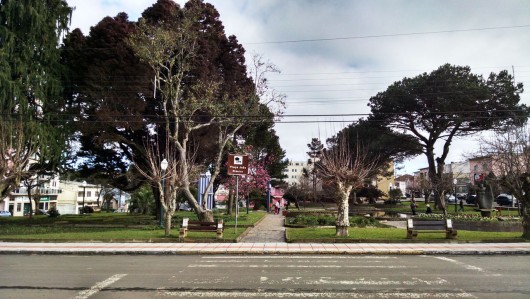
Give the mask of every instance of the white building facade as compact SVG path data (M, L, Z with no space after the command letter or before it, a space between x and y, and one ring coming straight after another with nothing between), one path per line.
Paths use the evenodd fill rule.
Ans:
M290 161L287 167L284 171L284 175L286 175L285 181L288 185L292 185L299 184L300 180L304 173L304 168L310 171L312 165L308 164L308 162L306 161Z

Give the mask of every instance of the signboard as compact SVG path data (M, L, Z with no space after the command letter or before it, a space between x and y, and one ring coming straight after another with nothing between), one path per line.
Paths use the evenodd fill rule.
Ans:
M248 173L248 166L249 160L248 155L229 154L228 159L227 167L227 171L229 175L247 175Z

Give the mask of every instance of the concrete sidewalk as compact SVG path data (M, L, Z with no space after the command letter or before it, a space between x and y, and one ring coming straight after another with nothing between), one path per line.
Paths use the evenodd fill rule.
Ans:
M316 254L341 254L350 255L373 254L381 254L430 255L438 254L449 255L481 255L504 254L530 254L530 242L514 243L392 243L295 243L165 243L54 243L0 242L0 254L72 254L76 255L107 254L111 255L120 254L162 255L173 254L181 255L192 254L208 255L217 254Z

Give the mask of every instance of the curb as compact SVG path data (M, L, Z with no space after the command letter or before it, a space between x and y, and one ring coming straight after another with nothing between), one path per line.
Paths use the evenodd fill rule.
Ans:
M505 251L501 250L488 252L489 251L441 250L414 250L406 251L402 250L398 251L390 250L362 251L347 252L343 251L332 252L328 251L312 251L302 250L294 252L289 252L274 250L263 250L251 251L229 250L224 251L210 250L169 251L153 251L131 250L114 252L94 250L78 251L52 251L46 250L42 251L38 250L0 250L0 255L70 255L75 256L98 255L165 255L256 255L347 255L351 256L360 255L459 255L463 256L478 255L488 256L497 255L530 255L530 251Z

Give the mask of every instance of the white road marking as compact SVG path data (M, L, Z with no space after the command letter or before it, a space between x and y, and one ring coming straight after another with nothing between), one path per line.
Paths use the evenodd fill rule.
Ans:
M197 290L193 291L167 291L159 290L159 294L166 297L189 298L478 298L471 294L464 292L453 293L443 292L383 292L373 293L351 292L309 292L305 291L287 292L267 292L267 290L253 291L201 291Z
M74 299L85 299L97 293L103 289L104 288L114 283L122 278L128 274L116 274L103 281L96 283L95 285L88 289L80 292Z
M289 259L397 259L397 256L245 256L244 259L280 259L284 260ZM203 256L202 259L241 259L244 257L238 256Z
M413 268L417 268L417 266L390 266L368 265L309 265L266 265L268 264L262 265L258 265L252 264L250 265L230 265L230 268L377 268L392 269ZM190 264L187 268L216 268L221 267L220 265L206 264Z
M480 272L485 272L484 269L483 269L479 267L467 264L464 263L450 258L444 257L439 257L435 256L437 257L432 257L434 258L445 261L453 263L457 265L464 266L466 269L475 271Z
M388 280L381 278L383 280L369 280L362 278L354 280L340 280L334 279L330 277L320 277L319 279L313 280L309 279L305 280L301 277L288 277L282 278L278 280L271 280L266 277L261 277L260 282L266 285L281 285L282 283L289 282L290 285L377 285L384 286L389 285L400 286L407 285L405 286L426 285L442 285L450 283L447 280L440 278L430 281L417 278L414 277L409 280L400 281L394 280Z

